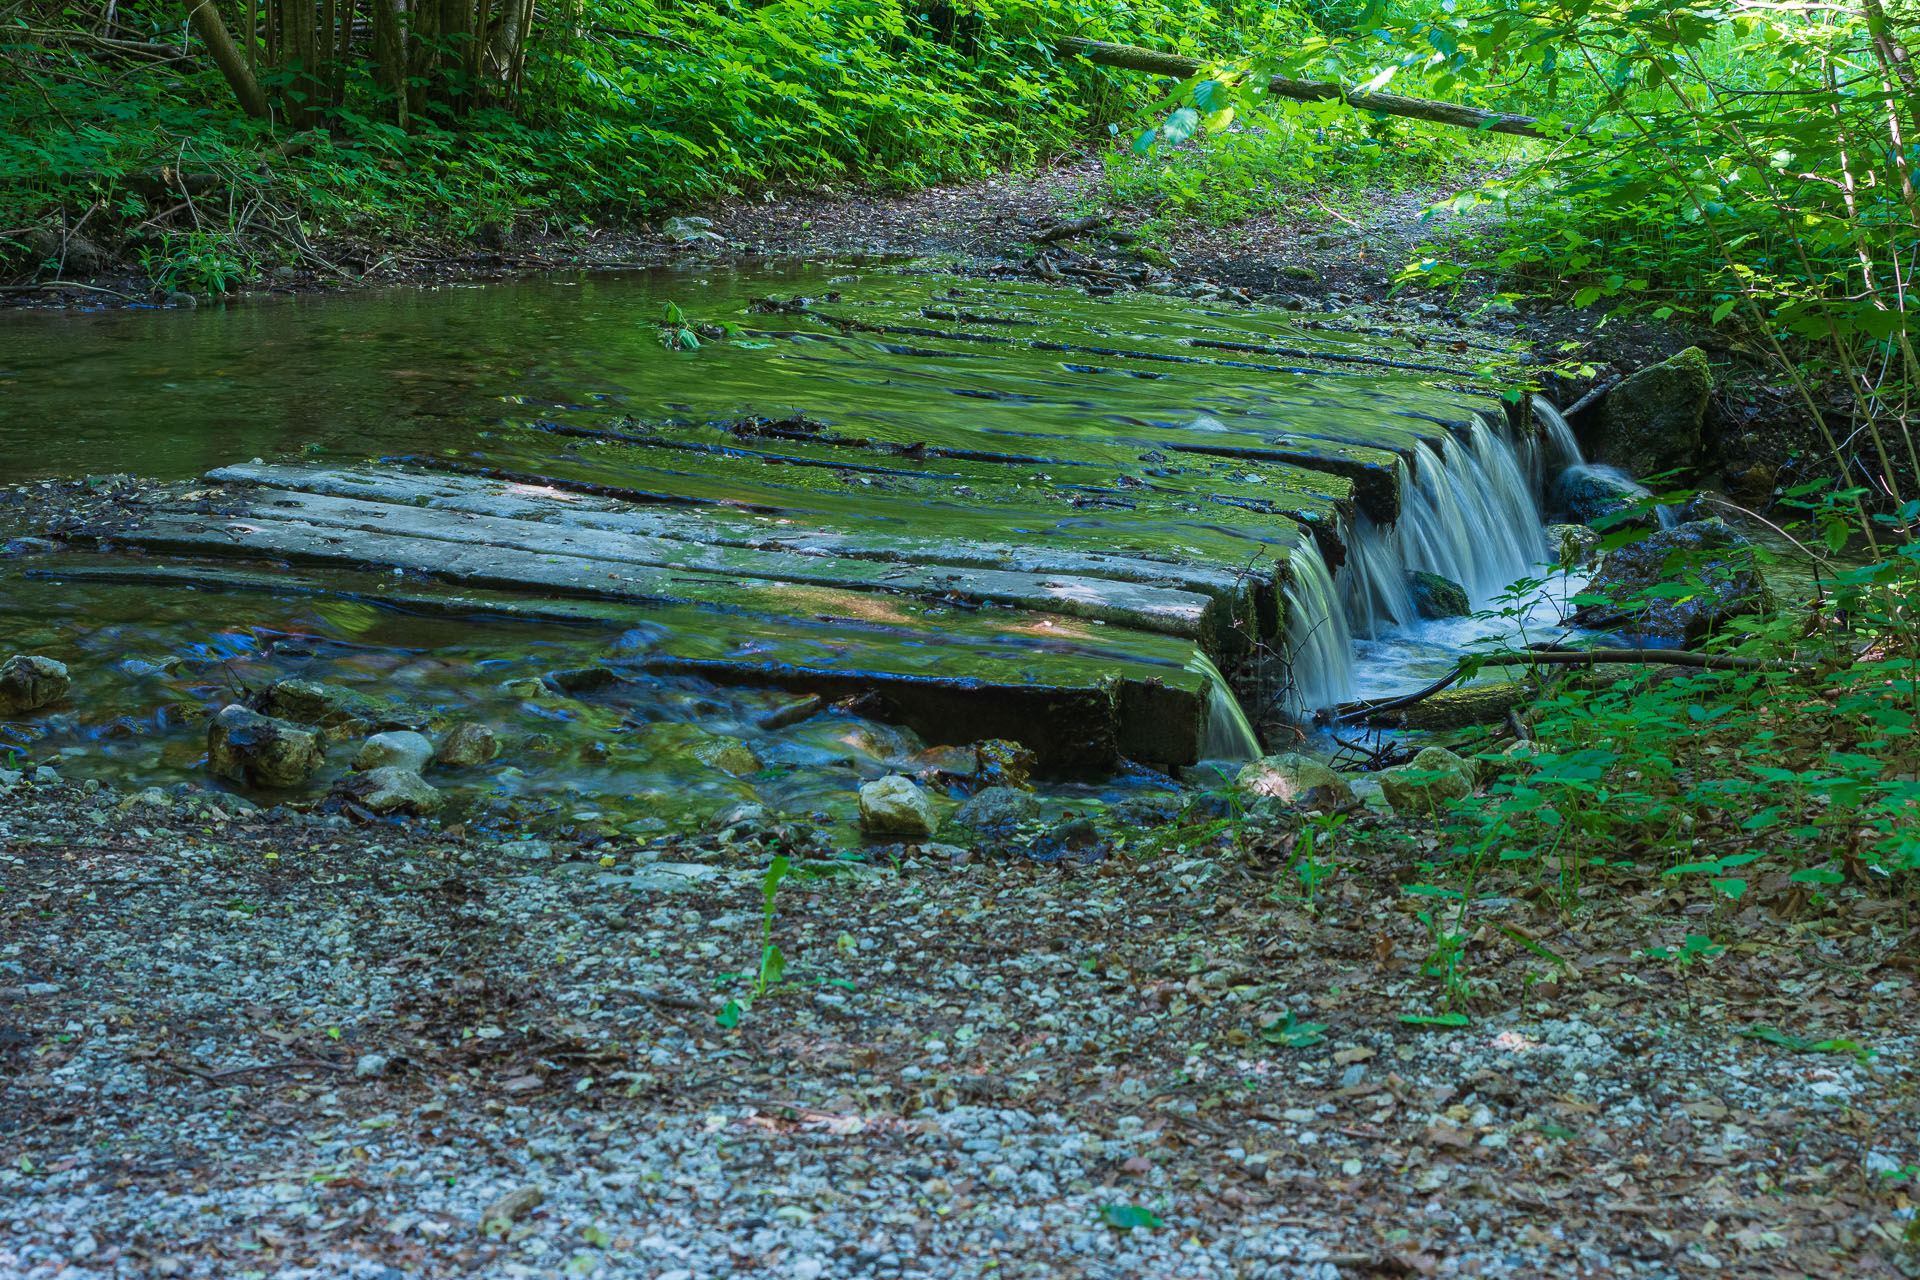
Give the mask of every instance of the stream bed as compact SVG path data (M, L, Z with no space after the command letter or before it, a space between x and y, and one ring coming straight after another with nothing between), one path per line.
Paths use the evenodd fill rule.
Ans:
M398 467L434 477L486 477L706 519L826 528L863 547L1033 545L1061 557L1131 554L1155 563L1247 567L1280 598L1260 651L1293 661L1287 688L1252 697L1254 716L1418 688L1491 628L1481 621L1415 619L1397 604L1408 567L1447 568L1485 608L1497 582L1545 569L1536 495L1544 465L1528 432L1505 429L1491 385L1457 335L1341 328L1338 317L954 275L928 267L867 266L631 273L162 310L0 315L0 483L134 476L180 484L236 463ZM867 716L859 699L824 698L818 712L783 724L795 692L659 672L648 657L725 662L871 648L887 668L1126 670L1147 683L1191 681L1196 643L1230 665L1219 636L1188 641L1081 607L1061 589L1061 617L995 631L978 601L877 594L842 627L828 610L778 626L730 607L581 605L553 617L445 616L395 603L435 593L432 576L391 569L376 591L355 570L301 569L310 590L217 590L153 554L103 574L104 543L0 558L0 653L45 652L73 668L74 695L48 717L0 723L0 754L129 785L205 784L205 716L244 693L295 676L404 702L434 724L485 723L505 745L495 762L446 779L463 818L499 829L593 835L690 827L738 801L851 823L858 783L891 771L964 776L968 745ZM1054 813L1176 791L1166 773L1126 767L1041 787ZM1562 579L1493 630L1550 626L1578 581ZM597 668L618 679L573 693L536 683L554 671ZM289 799L323 796L353 753L343 744L308 790ZM29 484L0 519L32 517L38 490ZM661 325L671 303L689 332Z

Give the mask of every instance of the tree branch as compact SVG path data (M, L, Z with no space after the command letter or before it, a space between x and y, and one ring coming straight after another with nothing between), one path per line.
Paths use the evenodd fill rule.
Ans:
M1385 93L1352 91L1339 84L1303 81L1277 76L1268 81L1265 90L1269 95L1304 102L1335 101L1363 110L1480 131L1551 140L1574 131L1570 129L1555 130L1542 126L1535 117L1490 111L1457 104ZM1195 76L1207 65L1200 60L1134 46L1066 36L1055 43L1062 53L1083 57L1099 65L1184 79Z

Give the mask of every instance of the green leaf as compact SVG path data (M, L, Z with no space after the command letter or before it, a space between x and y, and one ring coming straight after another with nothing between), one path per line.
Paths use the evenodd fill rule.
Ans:
M1298 1020L1293 1012L1287 1011L1277 1020L1260 1029L1261 1037L1269 1043L1296 1048L1308 1047L1323 1042L1326 1025Z
M778 983L784 975L786 962L783 953L777 945L769 943L764 949L760 972L760 984L764 990Z
M1100 1216L1110 1226L1123 1230L1160 1228L1163 1222L1148 1209L1137 1205L1108 1204L1100 1206Z
M1172 113L1163 125L1161 131L1169 142L1177 144L1187 141L1199 129L1200 119L1198 113L1190 108L1180 108Z
M1761 1041L1799 1053L1839 1053L1854 1056L1858 1061L1866 1062L1878 1054L1849 1039L1829 1039L1815 1040L1782 1032L1774 1028L1755 1025L1737 1032L1740 1037Z
M1716 325L1723 321L1734 311L1738 304L1738 300L1730 299L1719 304L1712 313L1710 322Z
M736 1028L739 1024L744 1011L743 1007L738 1001L728 1000L722 1007L716 1015L716 1021L721 1028L730 1029Z
M1421 1025L1432 1025L1456 1027L1470 1026L1470 1018L1465 1013L1451 1012L1436 1015L1414 1014L1402 1014L1399 1019L1403 1023Z
M1210 78L1201 81L1194 87L1193 100L1200 111L1214 113L1230 109L1233 105L1233 96L1230 86L1219 80Z
M1828 885L1841 885L1846 880L1842 873L1826 868L1806 868L1790 874L1789 880L1795 883Z

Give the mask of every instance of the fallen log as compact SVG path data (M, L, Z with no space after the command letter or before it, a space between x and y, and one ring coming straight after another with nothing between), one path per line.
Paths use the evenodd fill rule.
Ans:
M1617 648L1582 650L1533 650L1470 656L1437 681L1411 693L1384 700L1361 700L1336 707L1331 718L1332 726L1360 719L1372 725L1389 713L1400 712L1443 692L1462 678L1473 663L1482 666L1540 665L1560 666L1647 665L1704 669L1790 673L1804 669L1781 661L1738 655L1712 654L1686 650Z
M1387 93L1355 91L1335 83L1302 81L1275 75L1264 88L1269 95L1304 102L1338 101L1359 109L1479 131L1548 140L1554 140L1574 130L1545 127L1534 117L1474 108L1458 104ZM1207 64L1201 60L1140 47L1068 36L1055 42L1060 52L1082 57L1099 65L1184 79L1198 75Z
M1050 243L1100 230L1107 224L1107 218L1098 215L1061 222L1035 233L1031 239L1036 243Z

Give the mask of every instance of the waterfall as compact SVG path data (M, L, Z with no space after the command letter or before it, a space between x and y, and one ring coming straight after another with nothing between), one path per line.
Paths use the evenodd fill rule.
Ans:
M1530 447L1537 486L1543 490L1548 479L1568 467L1585 464L1585 458L1571 427L1556 405L1542 395L1536 394L1531 397L1531 407L1535 421L1541 426L1545 443L1552 453L1546 457L1536 448Z
M1375 637L1386 626L1408 626L1417 620L1408 585L1409 572L1432 572L1461 584L1476 609L1492 604L1512 582L1530 575L1548 558L1535 486L1513 444L1481 418L1464 435L1450 438L1438 452L1424 442L1415 443L1411 462L1400 465L1401 512L1397 523L1385 530L1362 517L1348 530L1349 564L1343 597L1354 628Z
M1555 405L1537 393L1531 398L1535 420L1541 425L1545 443L1552 455L1544 458L1538 449L1532 451L1532 469L1537 493L1556 495L1583 480L1593 480L1633 500L1651 497L1651 491L1623 469L1613 465L1588 463L1566 419ZM1661 528L1672 528L1676 521L1675 513L1668 506L1656 505L1653 510Z
M1258 739L1240 704L1215 664L1197 648L1185 668L1206 678L1209 683L1207 720L1200 758L1205 760L1240 761L1258 759L1262 753Z
M1290 684L1285 705L1287 713L1298 720L1351 699L1355 684L1355 660L1351 635L1341 596L1313 538L1305 537L1289 552L1289 579L1285 591Z

